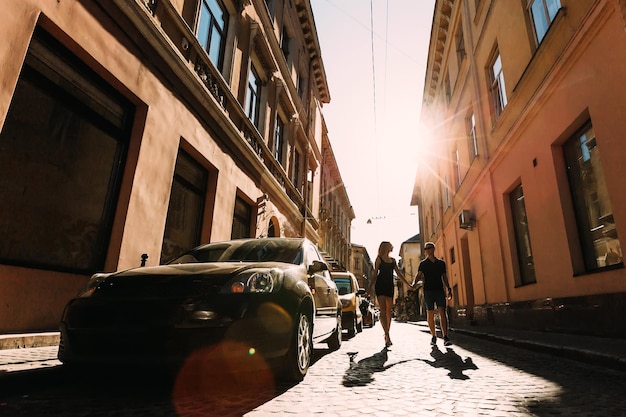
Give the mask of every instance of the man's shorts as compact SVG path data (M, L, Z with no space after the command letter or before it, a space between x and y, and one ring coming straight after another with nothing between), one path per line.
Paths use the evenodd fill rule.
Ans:
M446 308L446 299L445 292L443 291L424 290L424 299L426 306L427 310L435 310L435 304L439 308Z

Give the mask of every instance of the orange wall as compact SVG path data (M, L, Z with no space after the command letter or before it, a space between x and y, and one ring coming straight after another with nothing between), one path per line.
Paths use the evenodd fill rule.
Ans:
M23 268L0 265L0 333L12 333L37 330L57 330L65 304L69 298L76 295L85 282L84 277L76 275L45 271L40 271Z

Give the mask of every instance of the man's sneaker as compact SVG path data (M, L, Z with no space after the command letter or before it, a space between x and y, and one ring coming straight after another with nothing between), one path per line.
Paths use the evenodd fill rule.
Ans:
M432 336L431 341L431 345L434 345L432 346L436 345L437 341L437 340L436 336Z
M444 336L444 346L448 346L452 345L452 342L450 341L448 336Z

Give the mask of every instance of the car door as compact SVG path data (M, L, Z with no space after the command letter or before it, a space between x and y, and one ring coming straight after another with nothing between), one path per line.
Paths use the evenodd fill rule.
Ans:
M360 308L359 308L362 299L360 294L359 293L359 286L358 282L356 278L353 274L350 273L351 281L352 285L352 289L355 295L355 300L356 312L357 316L361 316Z
M324 270L315 272L311 275L311 281L314 286L315 318L314 333L314 337L318 337L325 334L329 334L336 328L337 318L338 294L337 288L335 284L332 280L328 270ZM313 265L313 261L319 261L323 262L323 259L313 245L307 246L305 253L305 258L308 268Z

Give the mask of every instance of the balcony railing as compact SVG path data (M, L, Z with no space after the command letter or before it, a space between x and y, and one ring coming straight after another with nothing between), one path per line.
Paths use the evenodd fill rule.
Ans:
M284 169L274 157L256 127L252 124L221 74L216 68L190 28L170 0L114 0L118 7L124 12L137 24L142 26L140 30L164 58L189 91L196 95L199 103L207 109L212 117L219 117L230 121L230 129L227 133L238 132L227 136L232 140L239 141L235 148L247 153L246 158L256 158L272 176L301 213L317 229L317 221L306 204L302 195L289 179ZM207 104L209 96L213 99L218 106ZM216 140L229 141L217 134ZM232 148L232 144L226 143L227 147ZM222 114L216 114L217 110Z

